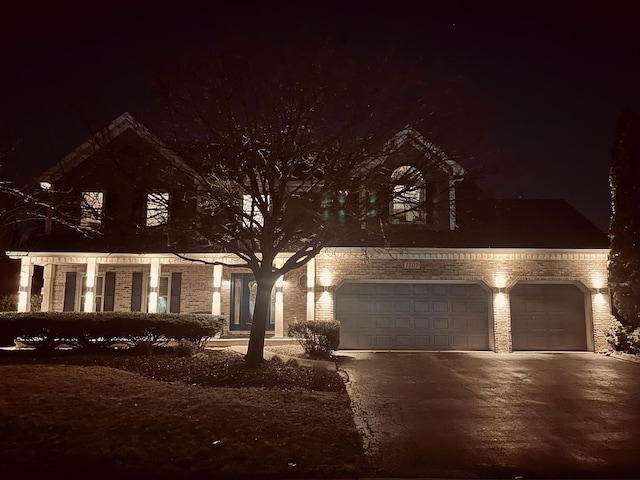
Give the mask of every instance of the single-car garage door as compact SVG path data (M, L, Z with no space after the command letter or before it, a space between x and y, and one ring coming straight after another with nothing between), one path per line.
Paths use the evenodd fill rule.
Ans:
M336 319L341 322L340 349L364 349L485 350L490 349L488 322L487 293L477 284L434 284L411 283L345 282L336 291Z
M518 284L510 290L512 333L512 342L513 350L576 350L583 351L587 349L584 295L574 284Z

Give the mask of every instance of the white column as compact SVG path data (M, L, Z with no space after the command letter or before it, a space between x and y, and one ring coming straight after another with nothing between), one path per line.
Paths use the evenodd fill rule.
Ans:
M51 303L52 300L53 282L55 268L55 264L49 263L44 266L43 273L43 277L42 300L41 311L47 312L52 310Z
M30 311L30 299L33 271L34 267L31 263L30 257L26 256L21 257L21 264L18 294L18 312L26 312Z
M150 268L149 290L148 303L148 313L157 313L158 301L158 292L160 273L160 262L159 258L152 258Z
M221 285L222 281L223 265L214 265L213 272L213 287L212 306L211 311L212 315L221 315Z
M275 309L274 315L275 317L275 324L274 337L284 337L283 306L283 289L284 283L283 276L281 276L276 280ZM284 258L275 258L275 264L276 268L281 268L284 263Z
M314 320L315 316L315 273L316 261L314 257L307 263L306 284L306 320L310 321Z
M95 293L96 279L98 271L98 266L96 258L88 258L86 266L86 289L84 293L85 297L84 306L84 312L95 312Z

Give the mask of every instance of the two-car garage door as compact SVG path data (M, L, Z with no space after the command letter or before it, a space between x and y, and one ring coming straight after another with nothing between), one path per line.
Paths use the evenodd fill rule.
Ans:
M485 350L490 349L487 293L479 284L468 284L458 283L448 284L361 282L345 282L336 291L336 317L341 323L340 349L358 349Z

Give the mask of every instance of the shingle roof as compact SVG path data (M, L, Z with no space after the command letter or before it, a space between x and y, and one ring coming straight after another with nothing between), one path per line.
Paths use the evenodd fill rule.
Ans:
M490 200L475 210L457 230L449 231L416 230L413 226L392 227L386 234L386 242L389 246L408 247L513 248L567 248L571 249L590 248L609 248L608 236L563 199L505 199L503 200Z

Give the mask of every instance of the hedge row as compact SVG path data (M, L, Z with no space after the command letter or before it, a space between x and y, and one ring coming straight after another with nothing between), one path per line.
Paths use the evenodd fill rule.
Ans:
M172 340L187 340L202 345L209 338L222 332L223 317L203 314L153 314L134 312L79 313L75 312L32 312L18 313L0 313L0 344L12 345L16 339L39 349L51 349L63 343L83 347L121 343L133 345L143 341L157 343L168 342Z

